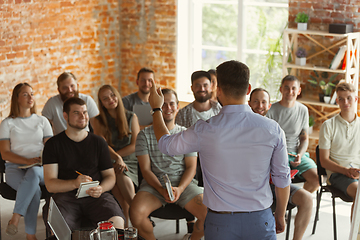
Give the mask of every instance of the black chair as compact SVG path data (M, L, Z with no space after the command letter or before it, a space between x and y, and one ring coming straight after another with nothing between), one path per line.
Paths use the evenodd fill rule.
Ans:
M15 190L5 183L5 162L2 158L0 153L0 194L4 199L11 200L15 201L16 199L16 190ZM41 199L45 199L48 195L49 194L45 187L46 186L41 186L42 194ZM0 216L0 226L1 224L1 214ZM0 240L1 240L1 229L0 231Z
M339 198L346 202L353 202L353 199L338 189L332 186L325 183L323 183L323 178L327 176L326 170L321 166L319 150L319 146L317 146L316 149L316 155L317 169L320 188L317 192L317 197L316 212L313 227L312 234L314 234L316 229L317 222L319 219L319 211L322 194L323 192L327 192L331 193L332 202L333 214L333 222L334 240L337 240L336 218L335 203L335 198Z
M288 202L287 209L288 213L286 223L286 240L290 239L289 238L290 230L290 226L292 214L292 209L296 207L296 205L289 203ZM273 203L271 207L273 214L275 211L276 207L276 203L275 192L274 185L272 185L271 188L272 188L273 198Z
M166 204L165 207L161 207L150 214L151 217L154 217L162 219L172 220L176 220L176 231L177 235L180 231L179 230L179 220L184 218L188 221L193 221L195 218L192 214L185 209L182 208L176 204L172 203L168 204ZM139 163L138 166L138 178L139 186L143 178L140 168Z

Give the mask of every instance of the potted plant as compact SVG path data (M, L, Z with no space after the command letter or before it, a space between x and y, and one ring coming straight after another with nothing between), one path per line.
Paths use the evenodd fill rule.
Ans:
M315 123L315 118L313 116L309 116L309 127L308 134L310 135L313 131L313 127Z
M309 19L309 17L306 13L302 12L299 12L296 16L295 22L297 23L297 29L300 30L304 31L307 30L307 23Z
M317 72L318 71L313 71L315 75L316 76L310 75L311 80L310 78L308 81L311 85L315 87L319 86L323 93L319 94L319 98L320 102L330 103L331 95L333 89L336 85L336 83L333 83L333 82L338 75L339 74L334 74L329 78L329 75L327 72L322 72L320 76ZM330 80L326 81L328 78Z
M296 52L295 54L296 56L295 62L297 66L298 65L302 66L306 65L306 58L307 54L305 49L301 47L299 47Z

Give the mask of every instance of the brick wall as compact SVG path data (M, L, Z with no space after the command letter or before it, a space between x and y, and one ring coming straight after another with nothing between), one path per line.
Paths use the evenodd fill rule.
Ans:
M34 89L39 112L49 97L57 94L56 77L64 71L71 71L78 77L81 92L95 96L99 86L105 83L110 83L119 88L120 48L119 5L118 0L90 0L72 1L64 0L60 1L50 0L46 1L40 0L0 0L0 120L8 115L10 105L9 104L12 89L17 83L24 82L30 83Z
M136 81L135 83L137 73L141 67L149 67L155 71L155 79L160 85L175 89L176 75L176 0L144 0L140 1L128 0L122 0L120 6L121 46L121 67L120 71L121 77L121 94L124 96L137 90Z
M175 88L176 66L176 0L165 1L161 0L82 0L78 1L68 0L0 0L0 120L6 117L9 113L11 92L16 83L27 82L33 86L39 113L49 97L57 94L56 77L64 71L71 71L78 77L81 92L92 96L96 99L97 89L104 84L110 84L119 89L122 95L126 95L137 90L135 81L138 70L142 67L150 67L155 71L157 81L163 86Z
M330 23L350 23L354 25L354 31L360 31L360 0L329 0L325 1L313 0L289 0L289 28L296 28L295 17L298 12L306 12L309 16L308 29L313 30L319 30L328 31L328 27ZM323 54L312 60L312 63L318 65L329 65L334 56L328 54ZM315 160L315 148L319 141L311 138L308 151ZM328 46L333 41L337 41L336 39L330 38L323 38L318 40ZM305 76L302 80L304 84L309 79L308 77L311 72L307 71L302 71L300 75ZM307 48L306 43L307 39L300 39L299 43ZM307 49L311 51L316 51L321 49L319 48ZM306 90L309 90L308 86L304 87L305 84L301 86ZM358 105L358 116L360 112L360 105ZM315 128L315 129L319 129L320 125L319 123ZM339 78L344 78L344 76L339 75ZM317 94L316 90L313 94ZM320 61L323 64L319 64Z

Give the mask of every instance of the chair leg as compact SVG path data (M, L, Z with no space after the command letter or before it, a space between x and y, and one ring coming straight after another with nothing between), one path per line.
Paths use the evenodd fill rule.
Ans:
M315 215L313 227L312 234L315 234L317 222L319 219L319 211L320 205L322 194L321 188L319 193L319 191L318 190L316 196L317 194L316 208L316 213Z
M333 224L334 236L334 240L337 240L337 234L336 223L336 219L335 204L335 197L332 196L332 200L333 212Z
M176 234L180 233L179 232L179 219L176 219Z
M290 229L291 217L292 209L289 209L288 212L287 226L286 229L286 240L290 239L289 238Z

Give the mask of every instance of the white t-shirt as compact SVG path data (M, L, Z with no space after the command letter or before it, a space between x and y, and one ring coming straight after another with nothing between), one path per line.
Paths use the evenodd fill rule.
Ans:
M46 103L42 111L42 115L51 120L53 124L54 134L55 135L67 129L67 123L63 116L63 105L64 103L61 98L59 94L55 96L51 97ZM93 118L99 114L99 111L95 102L91 97L83 94L79 93L79 98L80 98L86 102L89 118ZM86 130L89 131L89 127L86 127Z
M44 138L52 137L53 135L52 129L50 123L45 117L32 114L30 117L24 118L19 117L15 118L7 118L2 121L0 125L0 140L10 140L10 148L11 152L26 158L40 157L42 151L44 146L43 141Z
M360 168L360 119L356 116L355 120L350 123L345 120L338 114L324 122L321 127L319 137L319 149L330 149L330 159L340 165L347 168L352 166L356 168ZM328 177L332 172L327 170Z

